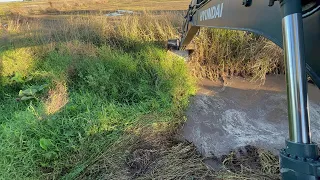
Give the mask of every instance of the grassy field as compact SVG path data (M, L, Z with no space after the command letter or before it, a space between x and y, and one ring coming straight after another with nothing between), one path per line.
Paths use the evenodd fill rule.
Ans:
M190 1L188 0L177 0L173 1L165 0L110 0L95 0L91 1L85 0L77 0L79 1L71 0L58 0L52 1L42 0L36 1L27 1L23 3L19 2L13 3L0 3L0 8L4 11L8 11L16 13L32 15L65 14L63 15L70 14L95 13L107 12L116 10L121 9L127 10L144 11L152 11L164 10L168 11L173 10L175 11L180 10L186 11Z
M266 73L277 73L283 71L281 61L278 55L282 53L277 47L264 39L253 35L234 31L204 29L194 42L197 49L188 64L178 57L167 53L165 47L167 39L176 38L183 19L183 14L178 11L145 12L144 10L185 10L189 1L167 1L145 1L137 0L115 1L41 1L18 3L1 4L0 78L0 179L213 179L273 179L278 178L278 171L275 157L265 152L255 151L256 161L260 163L254 171L246 161L231 154L224 159L225 169L216 173L204 166L203 159L192 144L177 140L177 130L185 120L184 111L189 102L189 97L196 93L195 83L197 78L205 77L215 79L233 75L250 77L255 80L264 78ZM135 15L112 18L104 16L105 12L116 9L143 10Z

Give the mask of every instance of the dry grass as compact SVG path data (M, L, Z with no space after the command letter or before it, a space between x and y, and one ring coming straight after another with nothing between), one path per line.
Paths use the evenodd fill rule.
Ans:
M154 131L154 129L149 127L143 127L138 136L126 136L120 141L114 144L109 151L104 152L101 156L96 158L86 169L82 175L77 178L79 179L160 179L188 179L192 178L197 179L202 179L207 178L211 179L217 175L214 172L206 167L201 156L192 144L176 140L175 135L175 131L169 131L177 128L171 126L161 133L158 131Z
M213 159L211 160L223 165L221 170L213 170L204 163L204 159L197 150L195 146L189 143L178 140L175 130L175 126L169 125L169 128L160 132L150 127L144 127L140 129L140 133L135 136L126 136L98 157L88 164L85 170L77 179L137 179L141 180L154 179L167 179L165 180L181 179L185 180L190 179L223 179L234 180L238 179L247 180L273 180L280 179L279 174L279 166L277 157L269 152L249 146L244 148L247 152L239 151L234 151L220 159Z
M57 112L67 104L68 100L68 94L66 84L65 82L56 82L54 88L49 90L47 99L45 102L45 110L47 115L49 115L53 114Z
M34 45L46 45L52 43L69 42L74 40L85 43L90 43L94 45L100 45L104 43L108 43L117 45L121 45L129 42L129 41L140 42L153 42L161 43L164 47L168 38L178 38L178 30L183 19L183 14L179 12L162 12L154 14L146 11L144 11L137 14L124 16L119 19L118 17L110 18L100 14L87 14L80 16L76 15L54 20L38 18L32 19L22 16L8 16L6 35L9 36L7 40L12 43L19 44L24 43L20 40L32 38Z
M277 74L284 73L284 65L282 51L280 48L271 42L264 38L250 33L239 31L216 29L208 29L204 28L194 40L195 51L192 55L190 65L195 76L201 78L208 78L212 80L222 79L228 76L236 76L249 77L255 81L265 79L265 75L269 73L275 73Z
M222 160L223 165L224 169L217 174L223 179L242 179L253 180L257 179L270 180L280 179L280 173L279 168L278 157L267 151L260 149L258 149L252 146L248 146L232 152L228 155L225 156Z

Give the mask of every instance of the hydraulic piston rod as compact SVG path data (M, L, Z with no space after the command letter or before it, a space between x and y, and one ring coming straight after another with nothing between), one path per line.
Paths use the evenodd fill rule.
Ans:
M302 13L293 13L285 16L282 21L283 25L284 44L283 46L285 51L286 71L287 90L288 104L289 126L289 140L296 143L302 143L309 144L311 141L310 126L309 119L307 93L307 85L306 66L304 50L303 28L302 17Z
M280 151L280 171L284 180L315 180L319 178L320 174L320 165L317 145L312 143L311 140L308 103L307 90L307 80L305 56L304 35L301 0L280 0L281 10L282 10L283 46L285 52L286 70L287 93L289 124L289 139L286 143L286 148Z

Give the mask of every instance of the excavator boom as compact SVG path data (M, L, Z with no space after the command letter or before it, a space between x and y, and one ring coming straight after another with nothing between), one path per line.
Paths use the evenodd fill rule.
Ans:
M264 36L276 44L281 47L283 46L282 25L281 9L278 3L275 3L271 0L260 0L256 1L248 0L193 0L189 6L188 12L185 18L181 40L179 47L181 49L185 48L191 41L201 27L205 27L229 29L248 31ZM303 4L303 18L304 34L306 66L307 72L320 89L320 9L320 2L319 1L306 1Z

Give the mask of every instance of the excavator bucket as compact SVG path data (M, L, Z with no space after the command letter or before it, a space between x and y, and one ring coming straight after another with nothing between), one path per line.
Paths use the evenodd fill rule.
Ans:
M178 39L170 39L172 40L168 40L167 47L168 50L179 50L180 46L180 40Z
M185 59L183 60L188 61L189 59L189 57L192 52L192 50L191 49L187 49L181 50L180 47L180 40L178 39L170 39L172 40L168 40L167 45L168 52L173 54L179 57Z

